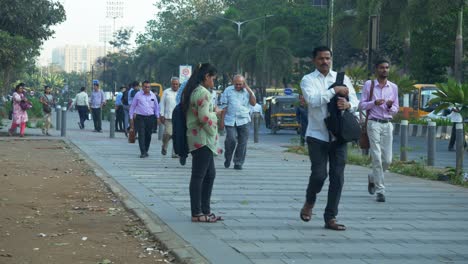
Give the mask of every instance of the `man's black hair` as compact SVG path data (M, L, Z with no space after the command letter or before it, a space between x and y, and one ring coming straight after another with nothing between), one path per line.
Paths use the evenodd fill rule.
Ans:
M376 61L374 65L376 69L377 67L378 69L378 66L384 63L390 64L389 60L385 59L379 59L377 60Z
M314 48L313 53L313 58L317 58L315 57L317 56L319 52L323 52L327 51L331 53L330 54L332 57L332 52L330 48L326 46L321 46Z

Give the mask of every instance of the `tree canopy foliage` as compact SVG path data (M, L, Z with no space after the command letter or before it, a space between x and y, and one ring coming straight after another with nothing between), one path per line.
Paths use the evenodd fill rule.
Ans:
M4 93L9 89L10 80L13 76L15 70L16 74L21 73L21 70L26 68L26 64L34 64L34 58L39 55L40 48L44 41L51 37L55 33L50 27L65 21L65 11L63 7L59 2L47 0L0 0L0 67L2 90Z

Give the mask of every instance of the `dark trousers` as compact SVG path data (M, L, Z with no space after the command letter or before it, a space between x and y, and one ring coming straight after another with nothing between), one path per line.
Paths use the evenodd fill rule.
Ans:
M102 108L91 108L92 112L92 116L94 125L94 129L97 131L101 131L102 130L101 109Z
M317 194L320 192L327 177L327 161L329 164L329 169L328 173L329 179L329 185L327 205L324 214L324 219L326 223L331 219L335 218L338 213L338 207L344 181L344 171L347 152L347 144L340 144L336 142L325 142L311 137L307 137L307 140L309 155L311 162L311 173L307 189L306 198L307 203L312 205L315 204Z
M152 134L152 131L153 123L155 123L155 116L151 115L152 116L148 116L138 115L137 113L135 120L135 128L138 134L138 140L141 154L144 154L148 152L150 146Z
M454 124L453 122L452 128L451 135L448 148L451 149L453 149L456 141L456 124L458 124L456 121ZM466 140L464 143L464 147L468 146L467 145Z
M123 131L124 127L124 111L123 106L118 106L116 112L115 129L118 130Z
M245 159L247 147L248 138L249 134L249 127L248 129L249 124L245 124L240 126L225 126L226 131L225 148L225 159L230 163L232 159L234 153L234 158L233 160L235 165L243 165Z
M214 163L214 159L213 152L206 146L191 152L192 156L192 168L190 185L189 189L190 193L191 206L191 210L192 216L196 216L202 214L210 214L210 202L212 190L216 173Z
M80 120L80 123L83 128L84 128L85 121L88 119L88 107L86 106L79 106L78 104L77 108Z

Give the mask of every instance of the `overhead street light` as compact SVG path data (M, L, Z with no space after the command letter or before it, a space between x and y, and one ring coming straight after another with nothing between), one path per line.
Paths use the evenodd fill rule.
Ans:
M268 17L272 17L275 15L267 15L246 20L242 21L239 21L233 20L218 16L210 15L210 16L229 21L237 25L237 35L240 39L241 37L241 26L246 23L249 22L256 20L270 18ZM239 62L237 59L237 73L240 74L240 69Z
M239 37L240 37L241 29L240 31L241 25L242 25L248 22L260 19L263 19L268 18L273 16L275 15L266 15L264 16L255 18L243 21L237 21L233 20L218 16L212 16L214 17L225 20L229 21L237 25L237 32Z

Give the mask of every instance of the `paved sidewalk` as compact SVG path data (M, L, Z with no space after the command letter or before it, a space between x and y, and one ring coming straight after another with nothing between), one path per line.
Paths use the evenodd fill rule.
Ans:
M307 157L286 153L279 143L272 142L256 144L249 142L247 161L242 172L224 168L222 156L215 159L217 174L213 194L213 211L223 216L227 220L213 224L191 224L188 187L190 176L190 158L187 166L180 166L177 160L161 156L160 152L161 142L154 139L147 159L139 159L138 144L128 144L120 132L115 139L109 139L108 132L102 134L77 130L76 122L70 118L68 138L124 187L206 258L216 264L241 263L266 263L270 264L305 263L468 263L468 189L441 183L393 174L387 174L387 203L378 203L367 192L367 179L368 169L356 166L347 166L345 173L345 182L338 220L348 226L347 232L324 230L322 217L326 199L326 190L320 194L317 202L313 220L307 224L299 220L299 211L303 203L310 167Z

